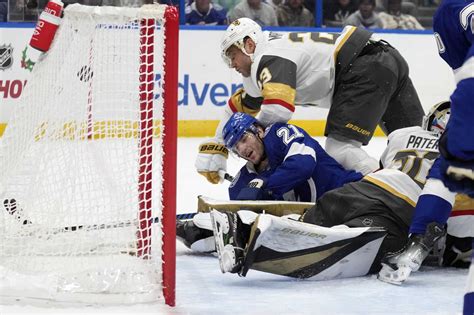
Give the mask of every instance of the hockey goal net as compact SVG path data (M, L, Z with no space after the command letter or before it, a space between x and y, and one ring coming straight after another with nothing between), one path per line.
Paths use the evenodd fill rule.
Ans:
M35 66L20 105L16 108L1 140L0 153L0 241L0 295L5 296L85 303L133 303L163 300L170 305L175 304L175 238L177 102L178 14L175 8L162 5L146 5L141 8L89 7L76 4L67 7L60 27L51 48Z

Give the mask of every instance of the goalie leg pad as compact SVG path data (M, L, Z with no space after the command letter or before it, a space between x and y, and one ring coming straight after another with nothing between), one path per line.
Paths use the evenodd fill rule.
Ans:
M245 276L250 269L281 275L299 278L311 278L317 280L321 280L352 277L366 275L369 271L375 257L386 234L384 229L371 227L363 228L346 228L340 226L336 228L328 228L278 217L261 213L252 227L250 238L245 254L244 264L240 275Z
M265 213L280 216L292 214L302 214L307 209L313 206L315 203L307 202L295 202L275 200L273 201L246 201L224 200L218 200L203 196L198 196L198 212L209 212L212 210L217 210L223 212L236 212L243 209L258 213Z
M215 244L212 230L212 226L209 213L199 213L190 220L177 220L176 225L176 233L177 239L184 243L185 246L193 250L193 251L207 253L215 251Z
M190 220L177 220L176 229L177 239L181 241L185 246L196 252L208 253L216 251L216 245L213 234L213 230L210 213L198 213ZM255 220L258 214L252 211L244 210L236 212L243 224L242 230L249 230L251 225Z

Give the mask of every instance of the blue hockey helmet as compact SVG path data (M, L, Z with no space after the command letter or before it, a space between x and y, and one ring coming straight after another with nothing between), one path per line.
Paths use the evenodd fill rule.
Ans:
M256 127L254 124L258 122L254 117L248 114L240 112L235 112L230 118L225 125L222 132L223 137L225 146L229 149L232 150L237 143L248 130L255 134L257 131Z

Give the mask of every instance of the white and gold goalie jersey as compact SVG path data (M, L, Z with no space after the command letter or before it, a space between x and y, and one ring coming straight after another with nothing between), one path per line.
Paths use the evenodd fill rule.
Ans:
M380 159L381 164L384 168L367 175L363 178L381 187L409 203L414 207L424 186L429 171L435 160L439 154L438 148L439 138L437 134L427 131L418 126L414 126L393 131L388 137L388 144Z

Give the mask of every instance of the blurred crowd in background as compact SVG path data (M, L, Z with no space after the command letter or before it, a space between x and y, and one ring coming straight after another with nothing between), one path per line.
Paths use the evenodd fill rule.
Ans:
M226 25L241 17L247 17L252 19L263 26L308 27L320 26L340 28L349 25L361 26L370 29L392 29L415 30L431 29L432 25L432 16L439 3L435 0L212 0L160 0L161 3L178 6L185 1L185 18L181 20L183 24L192 25ZM0 22L35 22L48 0L0 0ZM80 3L86 5L139 7L144 4L153 3L153 0L62 0L67 5L73 3ZM316 23L318 5L315 1L322 1L322 22Z

